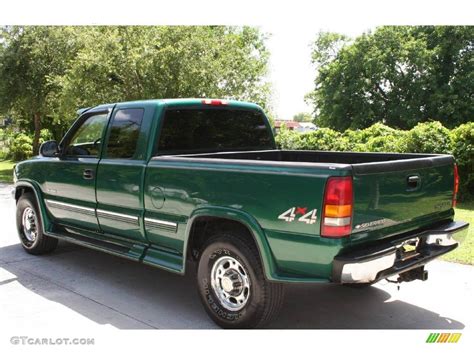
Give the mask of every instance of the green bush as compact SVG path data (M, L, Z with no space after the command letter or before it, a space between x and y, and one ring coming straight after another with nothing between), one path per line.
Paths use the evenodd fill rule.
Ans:
M348 150L361 152L365 151L378 152L406 152L406 132L394 129L381 123L377 123L369 127L361 130L347 130L343 133L343 137L345 137L347 142Z
M40 144L46 141L54 139L53 138L53 134L48 129L44 128L45 129L41 129L40 134L40 138L39 140Z
M315 131L300 133L293 132L283 127L276 139L278 147L284 147L284 149L309 150L330 150L339 151L348 150L348 143L347 139L343 137L341 133L328 128L321 128Z
M6 133L4 129L0 129L0 160L4 160L6 158L8 151L6 141Z
M374 137L370 138L364 146L364 151L375 152L395 152L402 153L407 151L406 140L406 135L403 131L396 135L391 135Z
M396 130L381 123L377 123L369 127L361 130L347 130L343 133L347 136L351 138L354 143L366 144L370 138L391 136L395 134Z
M9 130L0 130L0 137L3 147L0 147L0 158L7 158L16 161L27 159L31 157L33 153L32 142L33 144L33 135L29 134L16 132ZM47 129L41 129L40 133L39 144L52 139L52 133Z
M407 135L407 152L416 153L452 153L452 142L449 129L445 128L440 122L434 121L435 122L420 123L409 131Z
M23 133L18 133L10 140L9 145L9 158L15 161L18 161L26 159L32 156L33 151L32 147L33 139L29 136Z
M346 145L343 139L342 134L329 128L321 128L315 131L308 132L301 134L299 142L299 149L309 150L313 149L326 151L329 150L333 150L337 151L346 150Z
M282 125L278 134L279 135L276 135L275 139L277 146L283 149L295 150L302 149L299 146L300 135L287 129L285 125Z
M365 136L363 130L346 130L342 135L347 143L347 150L350 151L361 152L366 151L367 148L365 146L366 140L364 136Z
M365 151L380 152L407 152L406 143L407 132L394 129L379 123L377 123L372 126L362 130L347 130L343 133L327 128L321 128L315 131L303 133L299 133L283 128L276 137L277 145L284 149L321 150L346 151L357 151L361 152Z
M452 152L456 159L457 164L460 177L460 187L459 196L460 200L472 199L474 196L474 122L463 124L451 131L452 143Z

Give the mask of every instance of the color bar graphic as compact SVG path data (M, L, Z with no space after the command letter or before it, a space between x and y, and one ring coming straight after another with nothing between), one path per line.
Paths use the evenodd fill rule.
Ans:
M430 333L426 341L426 343L457 343L459 340L462 334L460 333Z

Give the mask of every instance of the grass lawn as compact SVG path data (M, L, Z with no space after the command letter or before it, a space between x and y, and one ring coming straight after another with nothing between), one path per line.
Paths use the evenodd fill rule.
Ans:
M474 265L474 201L464 203L459 203L456 209L455 219L463 221L470 223L469 229L467 237L463 240L458 248L452 252L447 254L442 257L443 260L461 263Z
M13 181L12 171L13 167L15 164L15 162L8 160L0 160L0 182L5 182L12 183Z

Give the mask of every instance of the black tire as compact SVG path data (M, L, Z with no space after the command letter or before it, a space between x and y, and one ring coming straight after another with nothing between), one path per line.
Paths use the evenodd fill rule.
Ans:
M212 320L223 328L254 328L261 327L272 320L278 313L282 305L284 297L284 286L279 283L274 283L266 280L257 247L239 230L231 231L218 232L207 241L201 250L198 266L197 275L198 288L201 300L206 311ZM242 274L248 277L249 285L247 299L242 309L238 310L233 310L226 307L219 297L212 285L211 278L214 265L222 263L223 257L230 257L243 267Z
M43 234L43 226L41 218L34 194L28 192L23 194L22 194L17 203L16 216L17 229L21 244L25 251L34 255L38 255L48 253L52 251L57 247L58 241L57 239L47 236ZM36 231L34 235L34 240L32 237L28 238L24 229L23 216L27 208L34 213L31 219L35 221L33 224Z

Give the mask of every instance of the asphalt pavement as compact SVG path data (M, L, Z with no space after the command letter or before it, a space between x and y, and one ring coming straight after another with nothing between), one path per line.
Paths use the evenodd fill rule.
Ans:
M197 294L193 272L180 276L155 268L61 241L56 251L49 255L33 256L25 253L19 243L15 225L15 203L10 194L11 185L0 184L0 326L12 329L26 327L57 328L73 324L77 328L109 327L121 329L180 329L215 328L202 307ZM474 278L474 267L440 261L434 261L428 265L429 280L404 283L398 290L397 285L383 281L367 289L352 289L335 285L286 285L286 298L280 317L267 327L272 328L342 329L461 329L473 325L472 307Z

